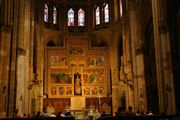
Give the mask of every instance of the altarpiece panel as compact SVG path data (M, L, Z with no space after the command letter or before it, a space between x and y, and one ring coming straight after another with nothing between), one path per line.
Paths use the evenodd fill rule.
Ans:
M48 98L58 98L60 99L65 98L69 98L73 97L78 96L89 98L97 98L98 94L105 98L107 97L107 92L109 80L109 61L108 48L106 47L91 47L89 38L65 38L65 43L63 47L47 47L46 50L46 72L45 74L46 78L44 82L45 88L47 88L47 93L45 90L45 92L48 96Z

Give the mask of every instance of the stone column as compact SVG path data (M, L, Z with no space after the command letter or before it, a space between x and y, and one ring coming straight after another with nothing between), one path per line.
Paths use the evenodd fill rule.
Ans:
M117 113L117 111L119 104L119 93L120 95L119 91L118 80L118 76L119 72L118 74L118 69L116 66L116 69L115 67L111 73L112 73L112 109L113 115L116 111Z
M31 60L29 55L30 47L30 34L31 30L30 17L30 0L22 0L20 1L19 12L20 10L19 15L20 17L18 21L18 46L17 63L17 86L16 103L16 108L19 109L19 112L22 116L25 112L27 114L29 113L28 109L29 99L28 93L29 77L29 61Z
M166 8L167 4L167 0L152 0L152 4L153 20L154 36L155 46L156 62L158 87L159 102L160 112L166 112L170 114L175 114L175 102L174 89L173 78L171 54L170 45L170 40L168 28L167 23L167 18L166 10L169 8Z
M13 12L12 11L13 8L12 7L11 9L12 5L9 0L1 0L0 3L0 25L1 23L0 30L0 97L0 117L6 117L7 111L7 102L8 98L7 95L8 91L7 91L9 87L8 86L9 77L10 71L10 58L11 50L12 34L13 30L12 21Z
M4 35L3 38L4 41L9 41L10 43L7 49L10 52L6 55L8 55L8 59L4 59L4 60L8 60L9 59L8 67L7 67L8 72L5 73L8 74L8 78L6 79L7 83L7 96L5 100L5 103L8 103L4 106L6 106L6 116L8 117L12 117L14 109L15 109L15 103L16 81L16 61L17 43L17 36L18 12L18 8L19 2L18 0L14 0L13 2L9 0L4 0L4 14L3 19L5 31L7 30Z
M24 109L23 107L24 113L28 113L27 114L31 112L28 110L28 106L30 102L28 94L28 90L30 71L29 73L30 68L29 65L30 67L30 62L31 58L30 54L31 50L31 37L30 39L31 35L30 37L31 33L30 35L31 31L31 8L30 10L31 4L31 0L25 0L24 5L24 14L25 12L24 18L25 22L24 23L24 46L26 50L26 54L24 58L24 76L25 74L24 79L24 87L25 85L24 91L24 95L25 95L23 103Z
M17 90L16 93L16 109L20 110L19 111L19 113L22 117L23 115L23 108L24 106L23 107L24 96L25 98L24 93L24 75L25 77L24 70L24 66L25 68L24 62L24 58L26 54L26 51L24 45L24 38L22 37L26 36L24 34L24 14L25 16L24 9L24 0L21 0L19 4L19 16L20 16L18 20L18 38L17 45L18 49L16 50L18 50L17 59L17 67L16 72L17 76L16 89Z
M115 0L111 3L113 3L114 9L113 8L114 14L113 13L114 17L114 22L117 22L119 18L119 11L118 13L119 9L118 11L119 7L118 8L119 5L117 0ZM112 18L113 18L113 17L112 16Z
M30 24L31 29L30 34L30 39L29 43L30 41L29 48L30 46L29 51L29 80L28 84L29 82L28 89L28 113L33 113L32 107L33 101L32 103L33 99L32 101L33 97L33 92L31 84L31 82L34 78L33 69L33 62L34 64L33 59L33 57L34 53L33 55L34 49L34 29L35 25L34 16L34 0L30 0L29 6L30 8L31 13L30 11L30 21L31 19Z
M125 95L128 97L127 100L126 108L128 108L128 106L133 106L131 107L135 108L134 101L134 84L132 80L133 80L132 75L132 68L131 47L130 34L129 18L127 17L123 17L122 20L122 35L123 43L122 41L123 45L123 60L122 58L123 65L123 69L124 73L123 73L124 75L122 76L126 75L127 79L130 80L126 86L126 91L128 95Z
M10 52L11 41L12 35L11 37L12 31L12 27L2 26L1 30L2 34L1 32L2 37L1 35L1 39L0 43L1 41L0 54L0 97L1 95L0 100L0 117L6 117L7 105L7 92L8 88L9 74L10 70L9 72L10 66Z
M129 1L130 16L131 38L131 43L132 55L133 73L134 90L135 100L135 109L145 112L147 108L146 105L147 105L146 100L146 93L145 80L144 61L143 44L144 44L142 28L141 26L142 18L140 17L140 13L141 13L138 6L141 4L140 1L135 1L131 0L133 1Z
M34 62L33 64L34 70L33 72L38 75L37 80L41 81L41 85L39 87L39 91L37 92L40 92L42 96L43 94L43 89L42 87L43 83L42 83L44 78L43 73L44 75L44 70L45 66L44 61L45 55L44 57L45 50L44 52L45 45L44 47L45 43L43 42L45 42L43 34L44 23L43 19L43 11L39 10L39 6L43 3L41 0L33 0L33 6L34 4L33 8L35 12L34 13L34 36L33 34L34 38L34 53L33 62ZM43 105L43 97L38 98L40 99L38 103L39 103L39 108L35 110L40 111L38 110L42 111ZM40 17L41 15L42 17Z
M112 36L114 37L110 38L114 41L112 43L111 41L110 55L111 61L110 59L111 63L111 75L112 79L111 77L112 81L112 109L113 109L112 111L114 115L115 111L116 113L119 105L120 100L119 102L119 83L118 85L119 81L119 67L120 55L118 54L118 50L119 34L117 33L113 33Z

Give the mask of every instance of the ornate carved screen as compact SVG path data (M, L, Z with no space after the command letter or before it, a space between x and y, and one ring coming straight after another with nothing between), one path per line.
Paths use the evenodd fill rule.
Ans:
M46 90L45 92L47 93L49 98L66 98L74 96L82 96L90 98L96 97L96 99L99 94L103 97L106 97L107 95L109 81L109 51L107 47L91 47L89 38L65 38L63 47L47 47L46 50L46 80L44 81Z

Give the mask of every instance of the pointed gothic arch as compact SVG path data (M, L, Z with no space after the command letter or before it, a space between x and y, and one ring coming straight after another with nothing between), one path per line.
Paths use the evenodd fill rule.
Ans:
M53 9L53 24L56 25L57 23L57 14L58 14L56 6L54 6Z
M83 9L81 7L78 11L78 26L85 26L85 13Z
M96 25L100 25L101 21L100 23L100 7L98 5L95 9L95 23Z
M73 8L70 8L68 11L67 15L68 19L68 26L74 26L75 25L74 21L75 22L74 16L74 12Z
M110 20L109 13L109 4L108 3L104 3L103 9L104 13L104 23L109 23L109 18Z
M49 8L46 2L44 5L44 22L47 22L45 23L49 22L49 17L48 19L49 15Z

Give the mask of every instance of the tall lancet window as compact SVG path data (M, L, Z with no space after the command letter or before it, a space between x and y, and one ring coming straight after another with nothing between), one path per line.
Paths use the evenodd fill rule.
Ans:
M0 24L2 21L2 17L3 19L2 12L2 0L0 0Z
M104 7L104 22L107 23L109 22L109 5L106 3Z
M68 11L68 26L74 26L74 12L72 8L71 7Z
M99 6L98 6L95 11L96 23L96 25L99 25L100 23L100 10Z
M48 22L48 6L45 2L44 9L44 22Z
M57 24L57 9L54 5L53 12L53 24Z
M124 16L123 15L123 11L122 4L122 0L120 0L120 4L119 2L120 6L119 4L120 8L120 17Z
M82 9L81 7L78 12L78 26L85 26L85 13Z

